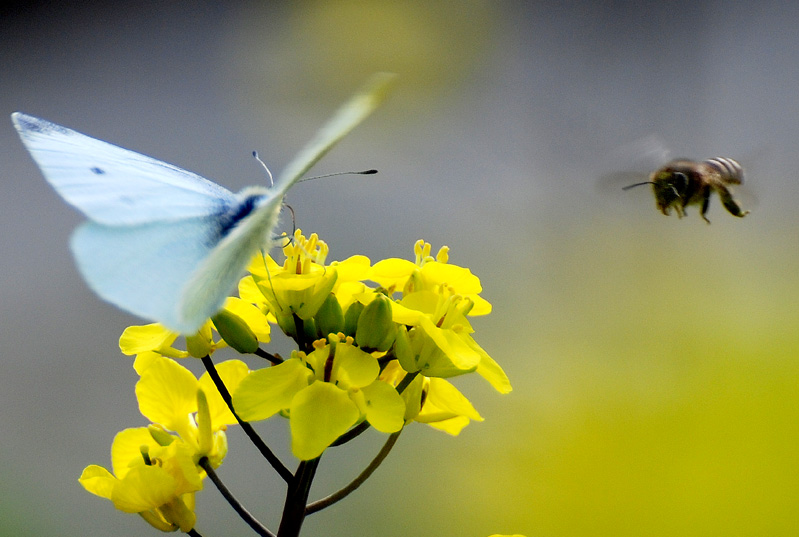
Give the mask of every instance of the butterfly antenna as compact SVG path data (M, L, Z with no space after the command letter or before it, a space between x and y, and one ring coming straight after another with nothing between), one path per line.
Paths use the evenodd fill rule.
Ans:
M649 184L655 184L654 182L650 181L644 181L646 182L641 182L630 185L621 188L625 191L638 186Z
M291 214L292 224L292 234L286 239L290 242L286 244L290 244L293 240L294 235L296 231L296 225L295 212L293 208L288 204L284 203L283 205L289 210Z
M361 171L353 171L339 172L321 175L303 178L299 179L298 182L300 182L317 179L335 176L342 175L368 175L377 174L379 170L373 169Z
M276 293L275 293L273 285L271 279L271 274L269 270L268 264L266 261L268 254L262 251L262 255L264 260L264 265L266 272L267 276L267 280L272 291L273 295L275 299L278 303L278 307L283 308L280 304Z
M268 168L266 164L259 158L257 151L253 151L252 154L255 159L262 165L266 172L268 176L270 183L270 187L273 187L274 185L273 177L271 172Z

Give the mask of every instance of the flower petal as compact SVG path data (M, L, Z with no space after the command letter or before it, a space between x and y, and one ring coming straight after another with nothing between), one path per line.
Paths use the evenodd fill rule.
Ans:
M141 326L130 326L125 329L120 337L119 344L122 353L128 355L135 355L147 351L157 351L175 357L185 357L189 354L185 352L170 348L179 335L169 330L162 325L156 323Z
M115 486L111 498L116 508L124 512L136 513L156 508L166 503L175 496L175 480L166 472L162 468L154 466L142 466L133 469Z
M312 373L299 359L289 359L281 364L254 371L241 380L239 385L233 394L234 407L241 418L248 421L253 421L267 419L281 410L289 407L294 396L301 390L307 387Z
M386 433L392 433L398 431L403 427L406 408L405 402L393 386L381 381L377 381L362 389L366 402L366 419L376 430Z
M117 478L123 478L131 468L145 464L142 455L142 446L151 451L156 450L161 447L153 438L148 428L144 427L139 428L128 428L116 434L112 442L111 451L112 469Z
M84 469L79 480L80 483L87 491L96 495L110 500L112 495L113 489L118 480L106 469L97 465L90 465Z
M343 342L339 342L336 346L335 355L333 365L333 372L332 379L336 381L344 387L360 387L369 385L377 378L380 368L376 359L371 355L350 344Z
M136 385L135 390L139 403L140 412L154 423L158 423L168 429L183 434L188 421L189 415L197 410L196 394L198 387L198 381L189 370L170 359L164 358L152 363L142 374Z
M357 422L360 416L358 408L345 391L327 382L315 382L297 394L292 401L290 409L290 419L292 438L292 450L295 456L302 460L309 460L318 457L335 440Z
M217 430L225 425L232 425L238 423L221 396L209 374L206 372L199 378L199 385L203 390L207 398L211 416L212 429ZM218 374L230 394L234 393L240 383L249 373L249 369L246 363L240 360L229 360L215 365Z

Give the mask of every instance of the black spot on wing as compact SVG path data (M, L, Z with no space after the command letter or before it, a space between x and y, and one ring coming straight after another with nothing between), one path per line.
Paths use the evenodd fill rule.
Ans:
M89 170L93 173L97 175L103 175L106 173L105 170L99 167L93 167Z

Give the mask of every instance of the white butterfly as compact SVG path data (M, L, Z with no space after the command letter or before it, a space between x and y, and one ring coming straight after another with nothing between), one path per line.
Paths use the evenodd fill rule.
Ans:
M104 299L127 311L184 334L194 334L207 319L219 311L256 252L270 247L284 195L325 153L376 108L385 95L392 75L378 74L341 108L279 175L272 189L253 185L235 194L214 183L186 170L87 136L44 120L19 112L12 114L12 119L23 142L47 180L65 200L83 212L89 219L73 233L71 246L78 268L90 287Z

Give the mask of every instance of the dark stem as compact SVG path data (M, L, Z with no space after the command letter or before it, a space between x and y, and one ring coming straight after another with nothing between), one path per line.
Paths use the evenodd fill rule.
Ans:
M295 341L298 345L299 349L306 352L311 352L312 348L306 340L305 327L305 322L295 313L293 313L293 319L295 327L296 336L294 337Z
M278 356L274 355L265 351L259 347L255 352L255 355L261 358L263 358L275 365L282 363L284 360Z
M411 373L407 373L396 387L397 392L401 394L416 377L419 373L418 371Z
M218 373L209 355L202 358L202 362L211 377L221 396L236 419L252 442L261 453L278 473L287 483L291 483L294 476L292 474L264 442L250 424L239 417L233 407L231 396Z
M202 536L196 529L192 528L192 529L185 533L191 537L202 537Z
M306 516L328 507L341 500L361 486L373 473L388 455L401 434L402 430L390 435L386 442L380 451L365 469L349 484L338 491L322 499L307 505L305 511Z
M308 461L301 461L295 474L294 481L290 483L287 491L285 504L277 537L298 537L306 514L306 510L307 500L310 490L320 459L316 458Z
M334 441L329 445L332 447L339 446L344 444L352 440L367 430L371 425L365 421L349 430L340 436Z
M243 520L259 535L263 537L276 537L272 533L255 518L247 510L232 494L222 482L217 475L206 457L202 457L198 464L204 469L211 480L223 496Z

